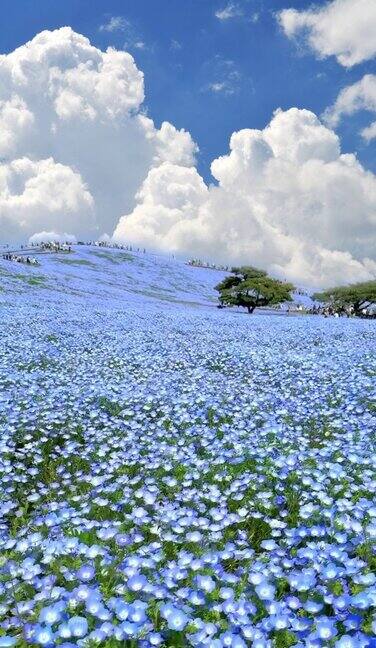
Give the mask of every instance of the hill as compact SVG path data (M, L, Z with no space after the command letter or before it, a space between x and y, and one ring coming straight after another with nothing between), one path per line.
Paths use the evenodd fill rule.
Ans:
M43 288L43 299L55 299L64 300L83 297L88 300L122 303L132 305L162 302L165 308L169 304L181 304L191 306L213 306L217 304L217 294L213 287L222 280L226 273L222 271L209 268L193 266L175 258L161 255L96 246L77 245L72 247L73 253L55 253L30 250L30 255L35 257L39 263L38 267L4 260L0 257L0 293L15 296L27 293L31 297L40 297L40 292ZM304 290L294 293L294 302L309 307L313 302Z
M131 305L156 301L175 303L208 305L216 303L216 294L212 287L223 278L224 272L203 268L191 267L181 261L171 258L148 253L134 252L111 248L92 246L73 246L73 253L30 252L39 262L38 266L30 266L0 259L0 275L2 292L21 294L27 292L31 295L36 295L43 288L45 298L50 298L58 293L61 300L67 297L82 297L104 301L121 300Z

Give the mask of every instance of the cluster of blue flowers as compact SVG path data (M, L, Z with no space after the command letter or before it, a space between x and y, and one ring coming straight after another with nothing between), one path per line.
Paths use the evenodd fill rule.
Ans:
M47 300L20 296L14 307L2 296L2 332L0 344L0 648L18 645L74 647L165 646L281 648L291 646L358 648L376 645L376 503L374 375L374 325L371 321L257 316L252 318L214 309L184 309L177 304L164 311L160 306L89 301L49 296Z

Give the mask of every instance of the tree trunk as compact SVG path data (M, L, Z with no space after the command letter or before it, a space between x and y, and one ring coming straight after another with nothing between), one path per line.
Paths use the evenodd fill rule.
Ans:
M247 305L247 308L248 314L252 314L255 308L255 306L251 306Z

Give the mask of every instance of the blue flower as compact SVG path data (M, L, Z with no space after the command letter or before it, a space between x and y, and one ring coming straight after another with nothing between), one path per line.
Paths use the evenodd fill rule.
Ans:
M90 581L94 578L95 574L95 570L93 566L89 565L82 565L77 572L77 578L80 580L85 582Z
M39 624L45 624L52 625L59 622L62 618L62 614L58 606L49 606L41 609L39 616Z
M120 627L126 637L133 637L137 636L139 627L137 623L132 623L128 621L123 621L125 622L122 622Z
M181 610L177 608L170 604L165 604L161 609L162 616L166 619L168 627L171 630L180 631L184 629L188 622L188 618L186 614Z
M50 626L43 625L37 625L34 630L34 642L42 646L49 646L53 644L54 640L54 634Z
M336 625L335 620L327 617L319 617L316 621L316 633L319 638L327 641L333 638L337 633Z
M197 586L205 592L206 592L210 593L214 591L215 587L215 581L210 576L206 575L202 576L197 576L196 583L197 581Z
M135 574L129 578L127 583L128 587L130 590L135 592L142 591L146 587L148 583L147 579L144 575L140 574Z
M255 590L258 596L261 600L265 600L270 601L274 599L275 597L276 591L275 587L266 581L262 581L259 585L256 585Z
M88 623L85 617L77 616L72 616L68 621L68 626L71 632L73 637L80 638L84 637L88 632Z

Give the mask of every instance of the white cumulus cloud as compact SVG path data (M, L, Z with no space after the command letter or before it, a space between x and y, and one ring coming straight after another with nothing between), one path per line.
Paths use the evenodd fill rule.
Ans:
M34 122L34 117L23 100L15 94L9 100L0 100L0 158L3 158L11 154L16 150L18 142L24 138L31 129Z
M143 75L129 53L109 48L104 52L91 45L88 39L66 26L58 30L41 32L33 40L9 54L0 56L0 178L17 176L22 190L9 188L5 183L0 190L1 240L15 240L33 234L37 228L64 232L74 224L74 233L84 232L95 237L104 231L112 231L121 214L133 207L135 194L151 167L158 161L171 160L178 164L193 164L196 147L189 134L165 123L159 131L150 119L145 118L142 111L144 96ZM14 170L21 165L26 175L24 184L21 179L22 173ZM38 191L31 191L29 184L38 185ZM34 180L29 179L30 172L24 169L33 169ZM61 181L64 173L68 181Z
M71 168L62 164L54 162L52 158L35 161L25 157L0 165L0 231L3 239L4 232L16 233L24 239L37 231L46 227L53 229L68 228L79 233L95 231L95 224L93 212L93 200L92 196L83 182L81 176Z
M45 242L50 242L65 243L74 244L78 242L76 238L73 234L63 233L59 234L53 231L42 231L35 234L29 238L29 244L39 244Z
M375 267L371 260L376 245L376 177L364 169L353 155L341 155L338 137L311 112L294 108L284 112L278 110L265 130L244 129L231 136L229 153L213 161L211 169L218 184L207 187L194 167L183 167L170 163L164 163L151 170L138 193L136 207L121 219L114 233L114 240L146 244L151 247L188 254L231 263L253 263L291 280L317 286L338 282L368 279L375 276Z
M376 54L376 0L332 0L322 5L317 5L307 10L300 11L293 8L287 8L278 13L278 19L286 35L290 38L302 36L314 52L321 58L335 56L340 64L346 67L350 67L354 65L373 58Z

